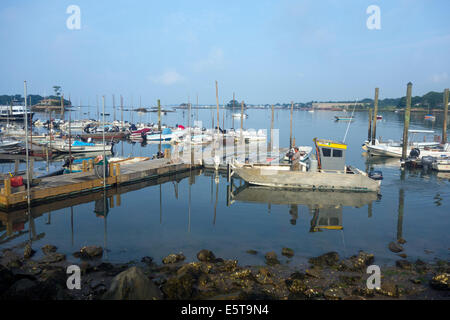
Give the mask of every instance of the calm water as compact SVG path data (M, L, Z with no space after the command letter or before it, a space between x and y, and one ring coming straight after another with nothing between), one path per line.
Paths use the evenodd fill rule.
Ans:
M449 259L450 245L449 230L450 224L450 177L421 171L401 171L397 160L383 159L367 159L360 146L367 137L367 113L355 113L356 120L350 125L346 140L348 144L347 163L364 170L370 168L381 170L384 176L380 199L345 195L333 199L322 193L294 195L281 191L273 191L258 201L253 202L261 193L253 189L241 190L228 204L226 179L208 172L193 172L193 178L188 178L189 173L178 176L176 180L160 184L144 183L136 190L121 190L120 200L115 195L112 207L108 193L109 212L105 217L95 213L104 203L102 193L84 198L83 203L72 200L35 208L30 234L35 236L34 247L38 248L48 243L58 246L60 251L70 255L84 245L100 245L107 248L105 260L125 262L150 255L157 260L170 253L183 252L189 260L194 260L196 252L205 248L212 250L217 256L230 259L235 258L244 264L264 264L264 252L275 250L280 254L282 246L295 249L295 256L292 263L301 262L306 258L334 250L346 257L363 250L374 253L378 263L392 263L399 258L387 248L390 241L403 237L407 242L404 247L409 259L419 258L430 261L436 258ZM332 121L337 112L325 111L313 113L294 111L294 134L297 145L311 145L314 137L343 140L348 123ZM9 215L2 214L0 247L11 247L29 239L30 223L20 211ZM377 122L377 136L400 140L403 128L403 113L381 113L384 119ZM250 109L245 111L250 117L244 121L244 128L270 128L271 110ZM158 146L122 143L115 145L115 153L121 155L150 156L156 152ZM275 110L275 128L280 128L280 148L289 145L289 110ZM438 116L435 123L423 121L423 114L412 114L411 129L434 129L440 136L442 119ZM178 110L163 117L163 123L171 125L188 123L187 111ZM192 110L192 120L202 120L205 127L211 127L211 117L214 110ZM336 228L312 230L325 219ZM156 121L156 113L141 115L141 121ZM227 111L224 126L229 129L232 125L231 112ZM46 163L35 164L37 172L46 172ZM13 164L1 164L2 172L14 169ZM261 253L253 257L245 252L251 248ZM5 218L9 220L13 231L8 236ZM240 127L240 120L235 120L234 127ZM134 122L139 121L139 115L134 113ZM61 163L53 163L52 168L59 168ZM235 187L240 186L240 180L234 180ZM131 120L128 111L124 117Z

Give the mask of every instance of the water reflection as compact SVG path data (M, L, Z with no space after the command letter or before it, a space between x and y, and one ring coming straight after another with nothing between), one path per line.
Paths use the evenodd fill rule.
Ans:
M299 215L299 204L308 207L311 216L310 227L310 232L318 232L324 230L343 230L343 207L354 207L359 208L368 205L369 209L369 216L371 216L371 203L379 198L376 193L335 192L327 191L306 191L283 189L279 189L257 186L251 186L247 184L236 187L233 180L230 185L229 199L229 203L232 204L237 201L241 202L256 203L268 203L269 215L271 204L282 205L286 205L289 207L290 223L295 226Z

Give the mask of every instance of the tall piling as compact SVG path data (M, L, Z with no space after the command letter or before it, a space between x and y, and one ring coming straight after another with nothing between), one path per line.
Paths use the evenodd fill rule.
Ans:
M292 128L293 112L293 101L291 101L290 119L290 143L289 145L291 149L293 145L292 134Z
M375 145L376 135L377 113L378 115L378 104L379 88L375 88L374 108L373 121L372 135L371 142L372 140L372 145Z
M218 89L218 83L217 81L215 82L216 88L216 98L217 114L217 138L219 135L219 124L220 126L219 119L219 106Z
M443 121L442 138L442 142L443 144L447 143L447 127L448 113L449 95L449 90L448 88L444 90L444 116Z
M412 84L410 81L407 85L406 103L406 107L404 119L403 143L402 148L402 160L406 160L407 156L408 142L408 133L410 120L411 100L412 88Z
M370 106L368 109L368 143L370 144L372 140L372 109Z

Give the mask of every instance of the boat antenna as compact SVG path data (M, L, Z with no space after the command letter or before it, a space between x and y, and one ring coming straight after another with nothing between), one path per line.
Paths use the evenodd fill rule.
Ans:
M357 100L355 100L355 102L352 112L349 123L348 123L346 131L344 137L343 142L345 142L348 131L353 118L354 113L356 106Z

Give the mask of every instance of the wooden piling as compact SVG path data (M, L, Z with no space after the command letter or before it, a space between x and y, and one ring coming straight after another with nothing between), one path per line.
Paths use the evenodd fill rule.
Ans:
M244 101L242 101L241 104L241 117L240 121L241 119L240 130L241 130L240 133L240 140L242 144L243 134L243 115L244 105Z
M215 83L216 87L216 98L217 114L217 135L219 135L219 124L220 126L219 119L219 106L218 89L218 83L216 79Z
M372 109L370 106L368 109L368 143L370 144L372 140Z
M290 147L291 149L293 145L291 144L293 143L292 136L292 126L293 110L293 101L291 101L290 119Z
M443 121L442 138L442 142L443 144L447 143L447 126L448 112L449 94L449 90L448 88L444 90L444 116Z
M270 136L270 152L272 152L273 148L273 137L274 121L274 106L272 103L271 114L271 119Z
M373 121L372 136L371 141L372 139L372 145L375 145L376 135L377 113L378 115L378 104L379 88L375 88L375 92L374 107Z
M402 148L402 160L406 160L407 156L408 142L408 133L410 120L411 100L412 88L412 84L410 81L407 85L406 104L405 116L404 121L403 143Z

